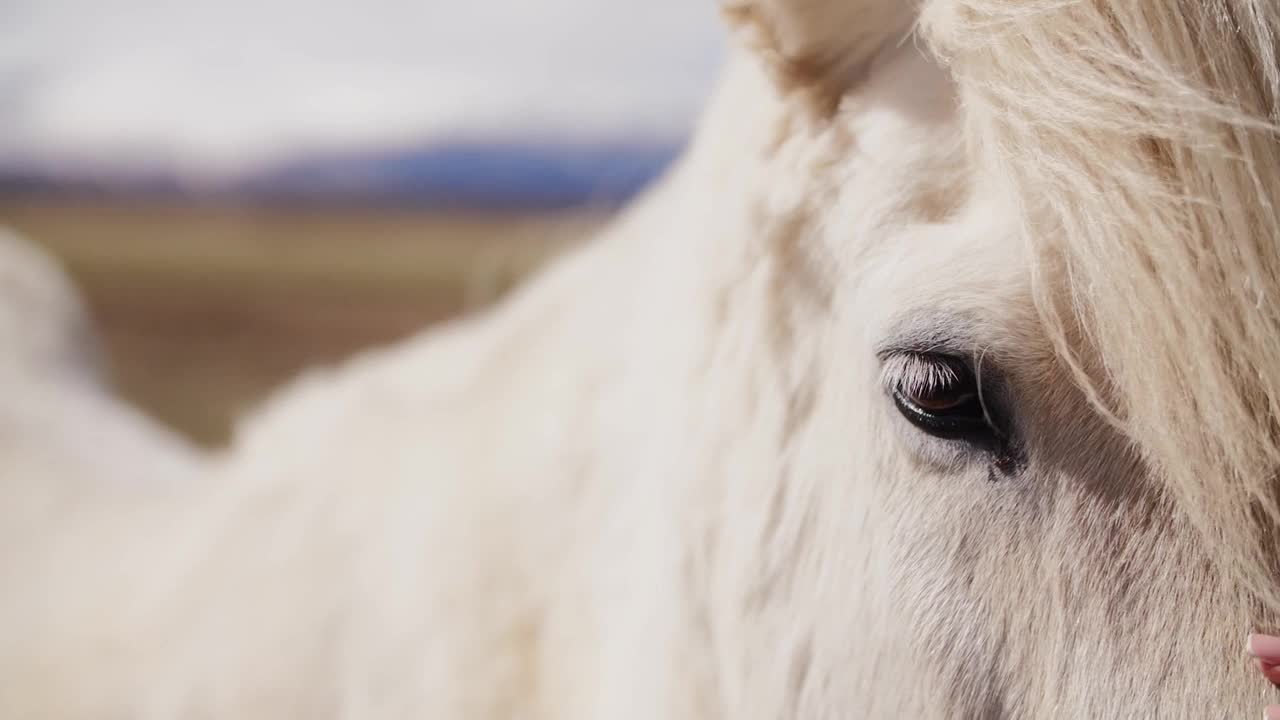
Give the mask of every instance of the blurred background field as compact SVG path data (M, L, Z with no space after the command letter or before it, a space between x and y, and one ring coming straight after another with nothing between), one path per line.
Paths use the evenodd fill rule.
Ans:
M92 306L119 390L146 410L207 445L223 443L234 419L304 366L336 362L362 348L386 343L493 302L542 263L587 237L663 171L677 155L715 78L721 43L713 4L673 0L476 0L464 4L441 0L66 0L13 0L0 4L0 220L61 257Z
M408 209L250 207L135 203L0 201L0 220L39 242L62 260L89 302L106 348L116 388L149 413L208 445L224 443L234 418L306 366L337 362L358 350L398 340L451 317L491 304L537 267L587 236L607 217L604 212L447 213Z

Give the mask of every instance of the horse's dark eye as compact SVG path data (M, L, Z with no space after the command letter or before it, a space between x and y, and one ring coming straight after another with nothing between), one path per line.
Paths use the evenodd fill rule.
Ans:
M962 439L990 445L996 440L998 433L984 404L978 380L965 362L955 357L926 353L904 353L891 359L889 367L892 397L900 413L917 428L933 436L948 439Z

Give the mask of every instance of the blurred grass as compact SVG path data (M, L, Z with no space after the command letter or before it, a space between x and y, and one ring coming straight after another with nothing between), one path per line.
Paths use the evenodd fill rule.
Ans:
M605 219L599 214L472 215L354 208L264 208L186 205L41 202L0 199L0 224L11 226L59 256L85 295L109 355L116 389L137 405L205 445L225 443L233 420L305 366L335 362L360 349L400 339L430 325L492 302L549 258L592 233Z

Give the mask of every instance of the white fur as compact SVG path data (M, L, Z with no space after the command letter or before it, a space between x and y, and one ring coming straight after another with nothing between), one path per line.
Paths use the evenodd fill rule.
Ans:
M1065 318L1044 308L1053 293L1083 293L1029 234L1051 230L1016 177L1041 182L1068 159L992 122L992 97L1013 104L1059 87L1048 67L1023 88L1005 62L1027 32L973 42L993 6L1033 26L1070 4L939 0L928 7L931 34L952 64L937 62L925 41L898 43L901 8L866 5L884 23L850 30L848 52L866 72L842 76L835 101L818 108L779 84L771 53L734 58L694 145L668 178L609 231L487 314L297 381L244 424L232 453L208 461L179 457L171 474L197 481L121 488L119 468L152 468L167 444L154 434L120 452L81 452L78 465L35 449L83 440L53 419L0 455L0 526L0 718L568 718L1239 717L1265 703L1270 693L1250 672L1240 647L1245 630L1268 621L1266 599L1204 527L1146 414L1137 430L1109 418L1091 373L1123 355L1116 305ZM983 455L923 434L900 417L886 395L879 353L894 340L953 335L1006 374L1027 463L1001 478ZM832 48L841 35L808 13L854 22L846 7L773 0L761 3L784 37ZM11 424L49 406L79 418L118 410L71 390L4 410ZM1111 30L1104 21L1079 24L1080 52ZM1095 348L1071 332L1070 319L1105 329ZM1165 318L1186 308L1155 305L1125 310ZM1152 1L1143 20L1174 11Z
M80 374L97 372L97 349L81 299L54 261L33 248L16 234L0 227L0 344L5 350L0 356L0 372L32 373L65 372Z

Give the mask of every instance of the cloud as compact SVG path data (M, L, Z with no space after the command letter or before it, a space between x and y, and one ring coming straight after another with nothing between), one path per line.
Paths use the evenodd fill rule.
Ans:
M298 154L458 137L469 140L549 137L561 140L680 137L688 130L714 78L722 43L712 0L117 0L10 0L0 5L0 161L127 163L185 168L196 174L227 172Z

